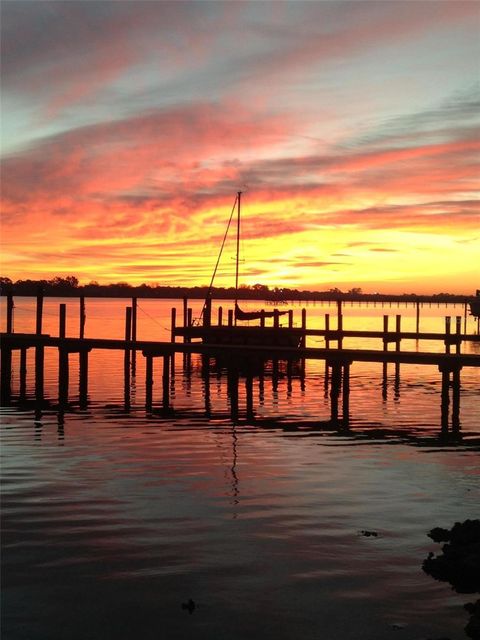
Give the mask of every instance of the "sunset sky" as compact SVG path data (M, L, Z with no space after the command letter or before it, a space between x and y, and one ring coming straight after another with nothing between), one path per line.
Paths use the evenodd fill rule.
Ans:
M244 190L241 283L319 290L360 286L365 292L472 293L480 286L479 128L480 100L480 2L401 0L334 2L270 1L36 2L2 0L2 178L1 275L14 279L75 275L82 281L201 285L209 282L237 190ZM218 286L233 286L233 234L219 270Z

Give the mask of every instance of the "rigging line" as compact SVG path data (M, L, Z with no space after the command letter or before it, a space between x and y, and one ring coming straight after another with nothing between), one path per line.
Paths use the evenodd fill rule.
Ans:
M203 315L206 305L206 300L210 297L213 286L214 279L218 268L226 240L232 219L235 211L235 207L237 203L238 195L237 193L232 209L230 216L224 236L219 253L213 274L211 280L207 293L206 299L202 308L199 319L201 319Z
M157 320L141 307L137 301L137 308L139 309L148 317L155 323L160 326L160 327L166 331L169 331L169 329L160 324Z

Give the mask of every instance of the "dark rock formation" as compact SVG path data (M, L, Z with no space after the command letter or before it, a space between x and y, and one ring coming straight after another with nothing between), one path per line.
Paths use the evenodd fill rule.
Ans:
M450 530L439 527L432 529L428 535L436 542L446 542L442 547L442 553L436 556L431 552L424 561L422 567L425 572L438 580L449 582L454 590L460 593L471 593L480 592L480 520L467 520L462 523L457 522ZM464 607L471 615L470 621L465 628L466 635L474 640L480 640L480 599L475 603L469 603Z

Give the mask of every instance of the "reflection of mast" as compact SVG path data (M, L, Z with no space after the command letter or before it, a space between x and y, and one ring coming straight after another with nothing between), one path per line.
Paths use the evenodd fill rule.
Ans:
M239 482L238 477L236 472L237 456L237 437L235 424L232 424L232 461L231 472L232 480L231 484L232 490L233 504L235 505L239 504ZM233 517L235 520L238 514L234 510Z

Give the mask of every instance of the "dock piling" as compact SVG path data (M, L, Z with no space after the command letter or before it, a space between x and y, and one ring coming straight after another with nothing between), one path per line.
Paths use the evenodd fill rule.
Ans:
M175 334L176 326L176 308L172 308L171 311L171 332L170 330L171 336L171 342L175 344L176 338ZM205 316L204 319L205 321Z
M400 353L401 347L401 315L396 314L396 331L395 350ZM400 369L400 365L397 361L395 364L395 387L397 388L399 384Z
M79 320L79 337L80 339L84 339L85 327L86 320L85 301L85 297L81 295L80 299Z
M278 329L280 325L279 318L279 311L278 309L274 309L273 314L274 312L273 319L273 324L274 328Z
M86 408L88 403L88 356L89 352L88 349L82 349L79 353L79 402L82 409Z
M145 394L145 404L147 412L152 410L153 390L153 357L147 353L146 358L146 371Z
M461 319L462 321L461 316L456 316L456 335L455 352L458 354L462 353L461 352Z
M20 384L19 395L21 400L24 400L26 396L26 388L27 366L27 349L23 347L20 350L20 371L19 369Z
M130 408L130 347L131 335L132 307L126 307L125 312L125 339L126 347L124 351L124 401L125 409L127 412Z
M307 318L306 309L302 307L301 314L301 326L302 330L301 347L305 349L306 343L306 331L307 325L306 316Z
M453 370L452 375L452 430L458 431L460 427L460 370L458 367Z
M65 338L66 334L66 304L63 303L59 305L59 337L61 338Z
M3 345L1 350L0 359L1 372L0 393L0 399L2 404L6 405L10 404L11 396L12 362L12 350L9 348Z
M446 315L445 320L445 351L446 353L450 353L450 346L451 324L451 317Z
M337 319L338 341L338 348L342 350L343 340L342 332L343 330L343 320L342 305L342 301L338 299L337 304Z
M61 347L59 350L59 360L58 383L58 398L60 406L64 406L68 404L69 375L69 356L68 352L66 348Z
M340 363L335 361L331 363L332 372L331 381L330 397L331 403L331 421L333 425L338 425L339 410L339 399L341 388L341 384L342 368Z
M211 325L211 318L212 302L211 298L207 297L205 301L205 303L203 315L203 326L206 327L210 327Z
M442 430L448 431L449 415L449 401L450 371L445 368L441 368L442 379L441 386L441 424Z
M13 294L9 291L7 294L7 305L6 312L7 310L6 329L6 333L13 333L14 329L13 320L14 307Z
M162 389L163 390L162 397L162 408L165 413L170 409L170 395L169 391L170 387L170 361L171 357L168 353L163 356L163 366Z
M344 427L348 427L349 423L349 406L350 384L350 363L346 362L343 365L342 404L342 421Z
M37 290L36 307L36 334L38 335L42 333L42 329L43 307L43 289L40 285Z
M35 348L35 397L37 403L42 403L44 399L44 345L37 345Z

